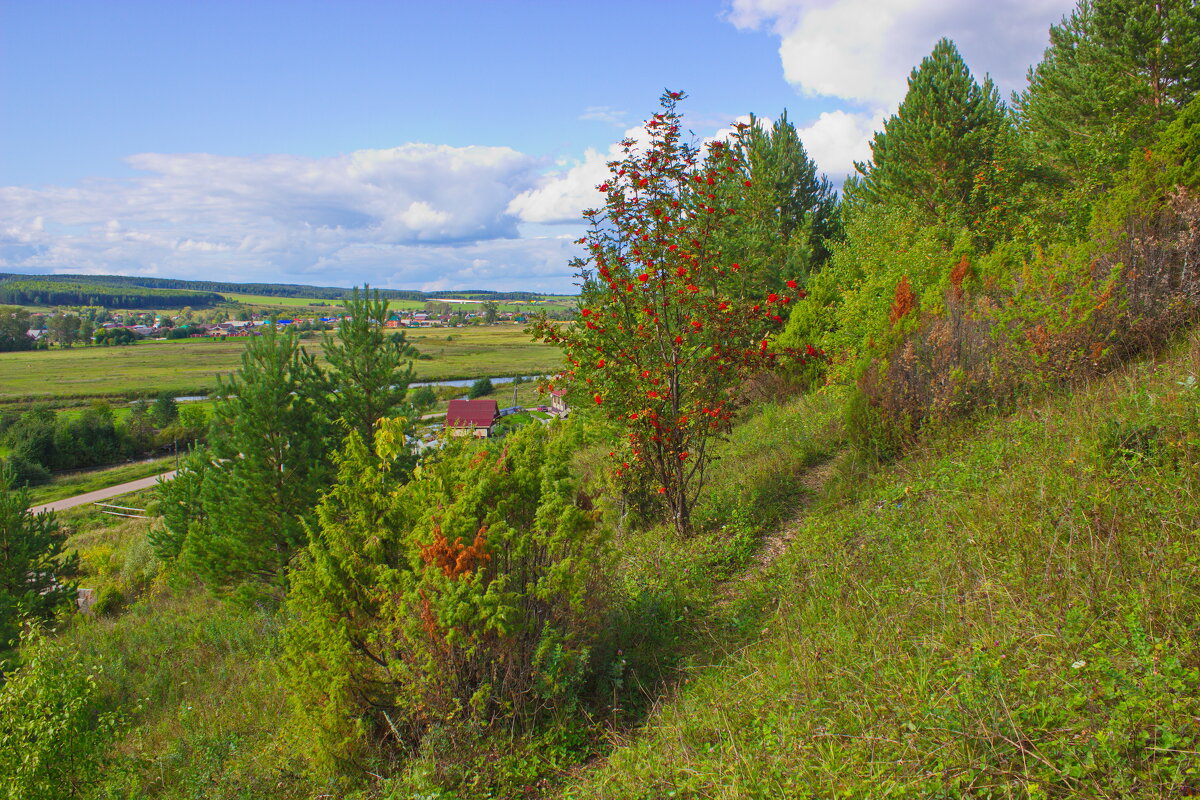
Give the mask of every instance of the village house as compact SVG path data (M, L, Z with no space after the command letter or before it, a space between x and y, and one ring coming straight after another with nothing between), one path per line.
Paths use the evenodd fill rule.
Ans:
M551 391L551 402L550 406L553 412L558 415L563 417L567 416L568 410L568 406L566 398L566 390L560 389Z
M467 399L463 398L450 401L445 423L445 429L455 436L472 436L480 438L486 438L491 436L492 429L498 418L498 405L495 399L487 398Z

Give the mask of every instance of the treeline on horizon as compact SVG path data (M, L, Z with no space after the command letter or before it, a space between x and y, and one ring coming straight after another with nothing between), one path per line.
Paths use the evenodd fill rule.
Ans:
M0 305L71 306L90 306L130 309L181 308L186 306L207 307L224 301L225 297L215 293L175 289L112 285L99 282L81 281L71 275L71 280L0 280Z
M110 275L81 275L61 274L39 275L0 273L0 303L23 305L95 305L120 308L197 307L225 302L227 294L245 294L284 298L310 298L324 300L343 300L352 297L352 288L304 285L299 284L247 283ZM547 296L543 293L520 291L501 292L480 289L427 292L416 290L380 289L379 294L383 299L423 302L438 298L451 298L527 302Z

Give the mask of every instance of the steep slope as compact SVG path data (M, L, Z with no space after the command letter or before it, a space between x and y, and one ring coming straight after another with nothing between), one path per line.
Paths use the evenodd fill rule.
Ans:
M1070 397L1059 397L1008 416L932 437L925 450L867 477L844 472L840 486L800 520L788 551L761 576L738 591L774 600L757 640L714 665L693 668L676 693L623 745L560 788L560 797L1174 797L1200 794L1200 692L1198 688L1200 596L1200 335L1194 335L1163 361L1138 363Z

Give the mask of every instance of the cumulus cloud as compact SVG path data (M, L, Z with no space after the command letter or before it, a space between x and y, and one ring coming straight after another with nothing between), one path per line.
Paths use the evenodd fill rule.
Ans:
M279 280L346 284L368 280L374 284L408 287L437 283L441 289L465 286L570 290L570 241L544 237L519 239L519 216L508 208L513 199L544 181L540 161L506 147L457 147L411 143L397 148L360 151L328 159L283 155L232 157L204 154L139 154L127 160L145 175L125 180L92 180L75 187L0 187L0 269L36 272L124 273L232 280Z
M819 166L833 177L843 177L852 170L852 161L869 158L869 139L905 95L908 76L942 36L952 38L979 80L988 73L1004 94L1022 88L1027 68L1039 60L1048 42L1048 28L1074 7L1074 0L993 0L983 3L954 0L732 0L727 19L741 29L768 30L780 39L779 51L785 79L806 96L837 98L847 102L851 108L822 114L799 133Z
M741 29L768 29L780 38L780 52L785 78L806 94L844 98L871 109L892 109L904 95L908 74L943 36L953 39L978 76L988 72L1003 90L1020 89L1028 66L1040 59L1047 42L1047 29L1075 6L1070 0L994 0L984 3L965 3L960 0L733 0L728 19Z
M884 119L883 113L857 113L837 110L820 114L818 118L806 126L799 127L797 131L808 153L820 170L836 181L843 179L851 172L855 161L864 162L871 157L870 143L875 131L881 129Z
M603 182L608 173L607 162L617 156L612 148L607 154L588 148L583 159L566 170L547 174L540 186L526 191L515 197L508 206L508 211L526 222L543 223L580 222L583 210L599 206L604 201L596 187Z
M580 222L584 210L602 205L603 199L596 188L609 176L607 163L624 157L623 146L618 142L610 146L605 154L589 148L582 159L567 169L546 173L537 186L522 193L513 199L508 208L509 212L528 223L555 223ZM633 140L635 152L649 141L645 125L630 128L624 131L621 140Z

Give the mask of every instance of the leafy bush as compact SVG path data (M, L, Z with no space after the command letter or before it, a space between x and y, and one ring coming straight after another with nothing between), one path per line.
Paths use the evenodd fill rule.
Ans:
M492 394L496 389L489 378L484 377L476 380L469 389L468 397L472 399Z
M97 699L97 665L86 663L80 653L47 640L36 630L22 638L22 664L6 674L0 692L0 795L8 800L54 800L86 796L91 787L101 781L102 771L112 749L112 741L120 722L115 713L101 711Z
M1200 316L1200 185L1189 184L1191 164L1200 158L1200 139L1188 131L1200 124L1200 100L1194 101L1164 133L1156 151L1135 162L1097 206L1089 241L1033 254L1014 270L1014 255L1002 249L973 260L965 249L957 261L931 254L920 259L936 269L920 273L925 292L913 294L907 274L881 269L844 292L830 314L837 321L824 339L842 354L841 376L854 377L866 403L856 406L856 439L893 451L927 422L952 418L982 408L1007 408L1028 393L1075 383L1104 373L1142 352L1157 350ZM841 250L824 281L835 280ZM885 296L883 280L894 280L892 292Z

